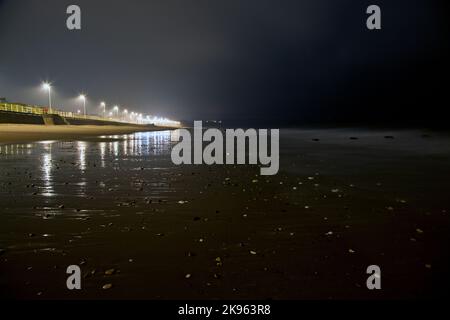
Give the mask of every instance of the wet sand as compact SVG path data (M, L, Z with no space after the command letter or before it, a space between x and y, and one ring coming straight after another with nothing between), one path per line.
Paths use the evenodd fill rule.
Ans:
M421 131L380 132L355 130L281 130L281 170L277 176L261 177L257 166L174 166L170 160L170 132L148 132L111 137L111 140L54 142L2 145L0 150L0 297L5 298L58 299L404 299L443 297L449 285L450 201L447 188L450 175L450 138L436 134L423 136ZM80 265L83 273L82 291L66 290L66 267L73 264ZM382 290L372 292L366 288L366 267L372 264L380 265L382 273Z
M74 126L70 125L58 126L34 125L10 124L0 124L0 143L27 142L33 141L48 140L75 139L82 137L96 136L101 135L129 134L136 132L149 131L148 127L134 125L126 126L98 126L92 125Z

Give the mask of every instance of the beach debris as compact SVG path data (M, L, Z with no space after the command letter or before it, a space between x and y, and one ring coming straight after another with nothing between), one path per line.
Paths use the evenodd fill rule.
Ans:
M185 275L186 280L187 279L189 279L193 276L189 273Z
M253 179L252 182L253 183L257 183L259 181L257 179Z
M181 200L177 202L179 203L177 204L184 204L188 202L189 201L185 201Z
M314 177L311 176L306 179L310 180L314 180Z
M195 257L196 255L196 254L192 252L188 252L187 255L189 257Z
M221 274L217 273L214 273L213 277L216 279L220 279L221 278Z
M423 234L424 232L422 229L418 228L417 227L416 232L419 234Z
M103 285L102 288L104 290L108 290L112 288L114 286L110 283Z
M430 269L431 269L432 265L431 267L431 264L425 264L425 268Z
M252 255L256 255L258 253L256 251L250 250L250 254Z
M105 275L113 275L116 271L116 270L112 268L110 269L109 269L105 271Z
M340 190L336 188L331 190L332 193L336 193L340 192Z
M352 254L356 252L352 249L349 249L348 252Z
M164 237L164 233L157 233L156 236L162 237L163 235Z
M203 238L200 238L198 241L202 243L205 241Z
M327 236L331 236L334 234L332 233L334 232L330 231L324 234Z

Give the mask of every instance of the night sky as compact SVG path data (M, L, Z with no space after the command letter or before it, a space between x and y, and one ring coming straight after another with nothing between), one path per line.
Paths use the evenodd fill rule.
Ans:
M44 105L47 97L38 87L43 80L52 81L54 88L54 105L73 112L79 103L75 99L81 91L88 95L90 111L95 112L101 100L140 112L184 120L221 119L237 125L259 125L274 126L320 124L438 125L447 123L443 113L448 108L449 36L446 16L449 12L443 1L419 0L376 1L320 0L295 1L275 0L130 0L122 1L100 0L0 0L0 96L9 100ZM382 8L382 31L369 31L366 27L366 7L375 3ZM82 12L82 31L69 31L66 27L66 7L71 4L80 5Z

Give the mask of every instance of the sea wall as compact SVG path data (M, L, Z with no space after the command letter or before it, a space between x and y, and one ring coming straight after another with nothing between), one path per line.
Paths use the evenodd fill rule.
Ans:
M150 130L154 130L156 129L161 130L165 128L149 125L141 125L126 123L104 120L65 117L55 114L42 114L42 115L30 113L26 113L7 111L0 111L0 123L9 124L28 124L52 126L62 126L66 125L79 126L87 125L94 126L109 126L130 127L128 126L144 127Z
M44 124L44 120L42 116L40 115L23 113L19 113L7 111L0 111L0 123L22 124L33 124L42 125Z

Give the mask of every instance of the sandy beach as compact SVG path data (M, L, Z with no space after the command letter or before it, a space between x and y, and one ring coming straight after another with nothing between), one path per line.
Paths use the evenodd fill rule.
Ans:
M75 139L81 137L88 137L104 135L109 135L128 134L143 131L149 131L148 127L136 125L124 126L106 126L84 125L79 126L63 125L56 126L17 124L0 124L0 143L25 142L47 140Z
M147 132L131 134L110 140L51 141L26 144L16 143L0 146L0 297L7 298L47 299L410 299L443 297L448 287L450 206L447 187L450 174L449 137L415 131L374 132L367 130L318 130L281 130L281 162L279 175L271 177L260 177L258 166L174 166L170 160L170 132ZM69 291L66 287L66 267L73 264L80 265L83 274L82 291ZM380 265L382 272L382 290L371 291L366 288L366 267L373 264Z

